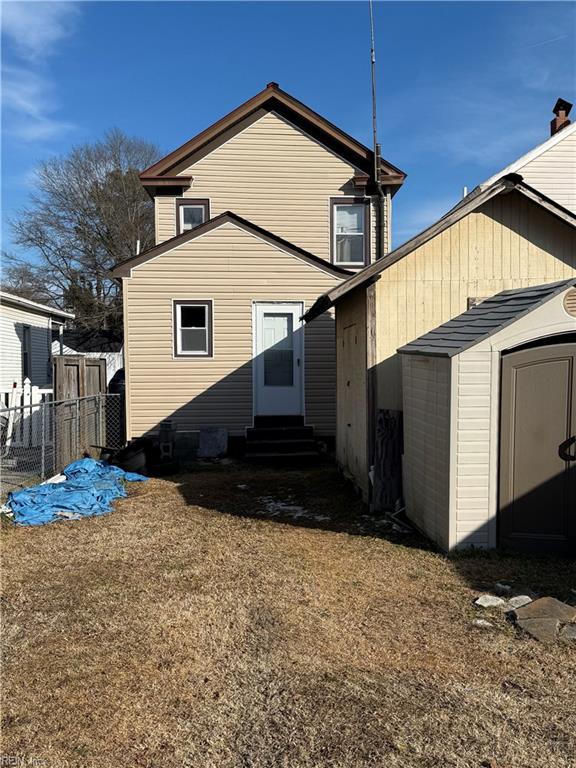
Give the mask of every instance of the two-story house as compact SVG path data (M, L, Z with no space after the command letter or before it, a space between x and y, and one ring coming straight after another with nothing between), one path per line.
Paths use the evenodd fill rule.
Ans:
M390 202L406 175L385 160L380 161L380 189L376 188L373 152L271 82L264 90L142 173L141 181L155 201L156 247L119 264L113 275L122 279L124 301L127 433L129 439L157 432L162 422L169 419L176 430L193 434L204 428L220 427L232 437L245 437L247 428L291 427L299 431L276 433L252 430L253 452L291 451L290 446L262 439L291 436L293 452L305 453L312 448L312 428L319 437L335 436L336 362L334 316L329 312L305 327L301 318L317 298L389 250Z

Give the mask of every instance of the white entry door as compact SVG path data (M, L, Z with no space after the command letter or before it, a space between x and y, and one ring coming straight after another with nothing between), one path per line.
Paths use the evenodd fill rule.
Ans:
M303 415L303 327L300 319L303 313L303 303L289 303L255 303L254 321L255 325L254 332L255 343L253 367L254 395L254 415Z

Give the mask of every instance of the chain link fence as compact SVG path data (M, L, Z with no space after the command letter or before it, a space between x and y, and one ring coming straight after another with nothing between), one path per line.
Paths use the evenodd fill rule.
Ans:
M56 402L50 401L8 407L0 406L0 494L4 497L10 491L42 482L60 473L67 464L86 455L99 459L102 449L117 450L125 445L124 409L122 396L118 394L98 394L91 396Z

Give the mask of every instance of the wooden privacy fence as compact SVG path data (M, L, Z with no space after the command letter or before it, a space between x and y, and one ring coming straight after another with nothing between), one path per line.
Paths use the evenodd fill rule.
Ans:
M55 465L61 468L85 454L92 454L96 446L105 446L107 442L106 417L106 395L96 395L58 402L54 403L52 420L54 435Z
M53 356L53 380L55 404L53 418L55 437L55 464L62 467L74 460L85 452L90 452L92 445L106 446L106 421L104 417L103 396L107 389L106 358L90 358L78 355Z
M65 355L53 356L53 377L54 401L60 401L86 397L105 393L107 388L106 367L106 360L102 358L90 358L81 356Z

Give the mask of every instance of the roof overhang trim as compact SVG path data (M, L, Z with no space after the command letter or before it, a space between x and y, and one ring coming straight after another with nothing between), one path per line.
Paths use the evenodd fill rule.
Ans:
M141 174L141 179L173 176L184 170L209 151L211 151L236 133L267 112L274 111L284 116L307 133L320 140L330 149L351 162L362 171L373 176L373 152L368 148L280 88L275 84L269 84L266 88L150 167ZM405 173L387 161L381 159L382 185L394 188L400 186L406 177Z
M117 265L111 273L112 277L119 278L130 278L132 269L163 254L189 242L211 231L229 223L263 240L273 246L307 262L327 273L344 279L352 274L350 271L337 266L301 248L230 211L227 211L203 223L191 230L188 230L157 245L145 252L132 257Z

